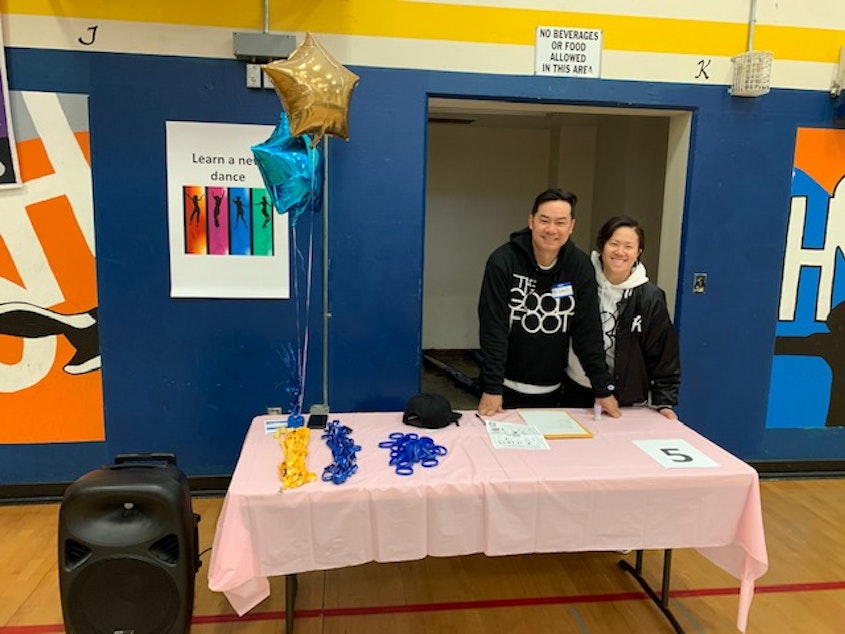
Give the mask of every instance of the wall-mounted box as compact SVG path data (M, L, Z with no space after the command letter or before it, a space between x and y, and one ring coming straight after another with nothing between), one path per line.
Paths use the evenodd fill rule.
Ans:
M284 59L289 57L296 47L296 38L292 35L246 32L233 32L233 48L234 56L240 60L257 63L267 62L278 59Z

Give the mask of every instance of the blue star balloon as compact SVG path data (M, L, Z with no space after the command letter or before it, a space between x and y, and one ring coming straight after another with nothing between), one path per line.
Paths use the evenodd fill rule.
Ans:
M322 154L319 148L310 148L310 140L307 135L296 137L291 135L286 113L282 111L279 121L271 136L264 142L251 147L255 159L269 195L277 212L281 214L290 212L290 221L292 227L304 212L310 210L315 212L321 210L324 166Z

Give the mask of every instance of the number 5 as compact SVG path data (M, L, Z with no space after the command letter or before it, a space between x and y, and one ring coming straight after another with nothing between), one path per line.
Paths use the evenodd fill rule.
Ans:
M693 461L692 457L686 454L682 453L676 448L661 448L660 450L665 454L673 459L673 462L678 462L680 463Z

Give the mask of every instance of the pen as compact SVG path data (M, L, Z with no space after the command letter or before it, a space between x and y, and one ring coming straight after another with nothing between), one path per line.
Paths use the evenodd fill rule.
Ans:
M486 422L482 416L477 412L475 412L475 416L484 423L486 424Z

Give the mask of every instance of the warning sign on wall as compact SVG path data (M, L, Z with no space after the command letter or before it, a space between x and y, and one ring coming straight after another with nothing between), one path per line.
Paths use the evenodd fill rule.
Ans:
M599 78L601 70L602 30L585 29L566 27L551 27L539 26L536 32L535 63L535 75Z

